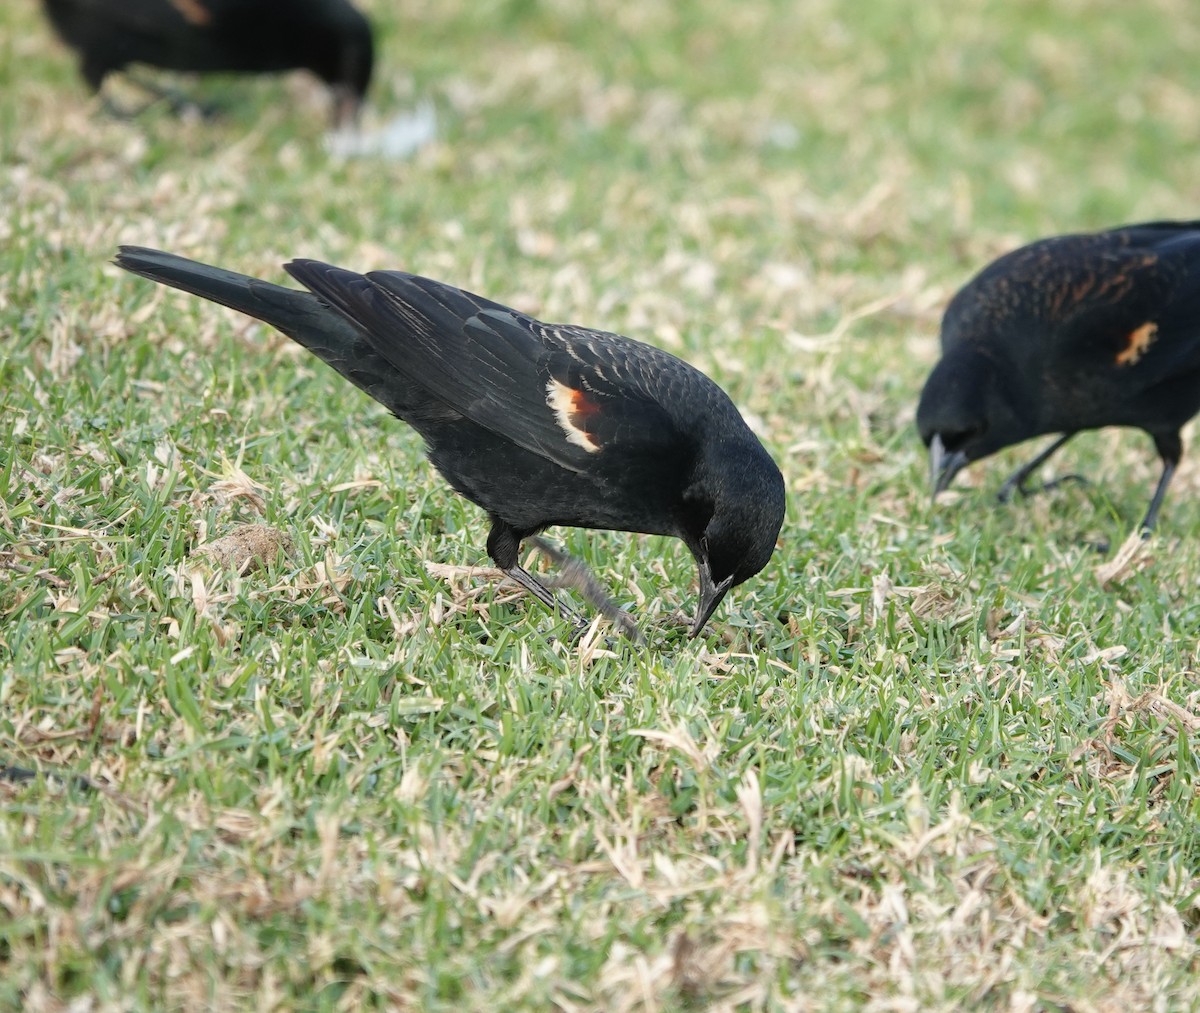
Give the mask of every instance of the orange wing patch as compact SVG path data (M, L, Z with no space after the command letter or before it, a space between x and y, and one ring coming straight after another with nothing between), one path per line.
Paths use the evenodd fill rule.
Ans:
M1154 322L1147 322L1134 330L1129 334L1126 347L1115 356L1115 364L1119 366L1127 366L1136 364L1144 355L1157 336L1158 325Z
M183 17L189 23L196 26L207 26L211 21L212 16L200 0L168 0Z
M569 442L591 453L597 453L601 447L586 430L587 419L600 411L599 406L588 398L584 391L572 388L551 377L546 386L547 403L554 412L558 423Z

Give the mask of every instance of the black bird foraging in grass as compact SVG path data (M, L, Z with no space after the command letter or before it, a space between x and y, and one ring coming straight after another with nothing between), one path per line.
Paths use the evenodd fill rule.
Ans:
M100 93L105 77L134 63L181 71L257 73L307 69L326 82L333 92L335 125L353 125L370 81L373 64L373 36L367 19L346 0L42 0L47 15L60 37L78 53L81 73L94 92Z
M309 259L292 261L284 269L310 291L289 289L159 251L122 246L114 263L126 270L238 310L267 322L304 346L422 435L430 460L456 491L485 509L492 523L486 550L500 569L551 608L559 607L550 591L517 562L521 541L555 525L670 535L682 539L697 560L701 596L690 634L696 637L730 588L759 573L771 557L785 512L782 474L723 390L695 368L662 350L615 334L575 326L546 324L492 301L430 279L390 270L358 274Z
M1040 435L1057 434L1059 438L1007 479L999 492L1000 500L1054 486L1054 481L1031 489L1025 484L1037 468L1079 431L1110 426L1139 427L1151 437L1162 461L1162 471L1141 527L1147 533L1154 528L1162 501L1182 454L1181 427L1200 410L1200 222L1153 222L1094 233L1046 238L1005 255L990 264L953 297L943 318L941 333L942 356L924 386L917 413L918 430L930 453L934 496L947 487L960 469L1003 448Z

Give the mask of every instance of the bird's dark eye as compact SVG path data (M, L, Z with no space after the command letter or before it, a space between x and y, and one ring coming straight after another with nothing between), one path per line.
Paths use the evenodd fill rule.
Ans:
M983 427L974 427L958 431L940 431L938 434L941 438L944 449L948 452L954 452L981 436L985 431Z

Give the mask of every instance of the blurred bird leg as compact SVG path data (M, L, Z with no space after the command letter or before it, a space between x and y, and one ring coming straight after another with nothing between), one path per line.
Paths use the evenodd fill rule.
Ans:
M1032 488L1026 486L1027 479L1070 439L1074 436L1073 432L1062 435L1028 463L1015 471L1003 484L997 494L998 499L1002 504L1010 501L1015 491L1025 498L1041 491L1047 491L1067 482L1072 481L1087 485L1088 481L1083 475L1070 474L1059 477Z
M1142 537L1147 539L1153 531L1157 520L1158 512L1177 465L1177 461L1169 458L1163 458L1163 470L1150 505L1141 525Z
M123 76L129 83L145 94L147 101L138 108L126 109L116 103L106 91L102 93L101 99L103 107L108 114L118 119L133 119L140 116L157 103L165 103L171 112L176 115L194 115L205 120L217 114L216 108L201 105L179 90L146 77L128 69Z
M638 643L644 642L644 638L632 617L613 602L599 581L584 563L539 536L533 536L526 541L560 568L560 572L546 583L553 587L566 587L576 591L626 636Z

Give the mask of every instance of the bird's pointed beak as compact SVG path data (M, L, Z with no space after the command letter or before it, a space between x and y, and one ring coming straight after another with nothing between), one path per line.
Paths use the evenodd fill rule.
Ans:
M343 83L337 83L331 87L333 102L333 129L340 131L356 131L359 127L362 103L360 97L347 85Z
M932 498L936 499L937 495L948 487L955 476L968 462L966 454L961 450L951 453L947 452L940 434L934 434L929 446Z
M733 574L718 584L713 582L708 560L701 560L699 564L700 598L696 615L690 630L689 637L693 638L698 635L733 584Z

